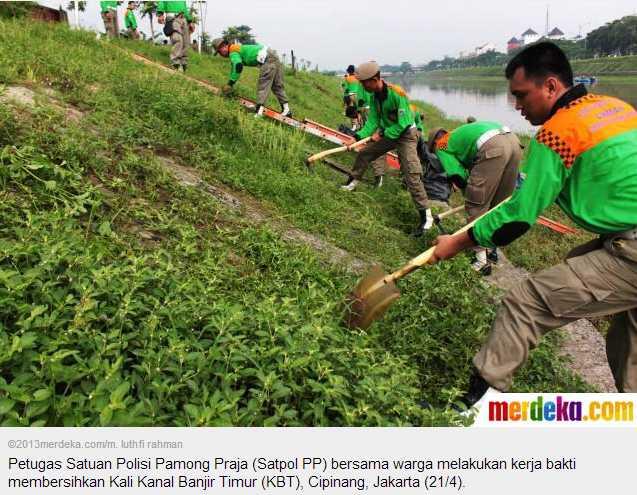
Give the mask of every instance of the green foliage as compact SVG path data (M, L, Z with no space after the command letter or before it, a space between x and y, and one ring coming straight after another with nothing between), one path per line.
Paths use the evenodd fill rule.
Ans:
M633 55L637 54L637 16L633 15L624 17L606 24L589 33L586 38L588 49L595 54L604 56L613 55Z
M43 96L34 107L0 105L0 425L458 425L458 419L444 408L465 385L470 358L483 338L493 314L494 300L462 258L412 275L401 284L404 296L385 318L366 332L352 332L342 328L343 298L359 277L316 251L285 241L279 229L288 224L316 235L369 260L394 268L427 246L407 235L416 219L408 194L393 180L385 190L343 194L337 189L342 177L318 165L312 174L302 164L307 151L325 144L243 113L235 102L214 95L176 74L160 72L129 59L116 42L100 43L90 34L53 25L0 22L0 80L7 84L27 84L39 92L46 86L62 102L54 108ZM286 83L296 113L334 125L343 120L338 79L307 73L289 74ZM195 171L211 183L232 189L271 224L262 226L221 206L204 188L181 187L163 165L166 156ZM535 352L544 359L515 385L520 388L581 389L567 372L556 365L553 380L532 371L558 358L549 346ZM227 79L228 61L192 54L189 72L218 84ZM167 50L142 43L124 44L158 60L167 60ZM240 93L253 96L256 72L247 68L238 87ZM79 122L65 117L61 103L83 110L85 115ZM445 117L431 107L421 106L432 123ZM427 412L417 405L426 396L440 409Z
M21 18L27 16L31 11L36 4L35 2L27 1L4 1L0 3L0 19Z
M238 26L231 26L227 28L222 32L222 36L227 42L232 43L251 44L255 44L256 40L253 34L251 33L252 29L250 26L244 25L240 25Z

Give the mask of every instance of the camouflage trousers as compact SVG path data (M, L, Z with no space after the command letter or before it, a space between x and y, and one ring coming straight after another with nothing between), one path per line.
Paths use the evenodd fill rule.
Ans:
M173 46L171 51L170 58L172 65L186 66L188 62L188 51L191 42L190 37L190 32L188 23L183 15L180 15L173 18L173 27L174 31L171 35L171 42Z

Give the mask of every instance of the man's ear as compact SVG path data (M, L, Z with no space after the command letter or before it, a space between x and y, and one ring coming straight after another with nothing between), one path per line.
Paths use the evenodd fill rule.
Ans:
M561 87L563 86L557 77L553 76L548 76L544 83L545 88L548 94L552 97L556 95L560 92Z

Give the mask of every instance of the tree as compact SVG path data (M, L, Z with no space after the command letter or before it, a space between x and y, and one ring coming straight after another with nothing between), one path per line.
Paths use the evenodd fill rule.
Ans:
M209 34L204 32L202 35L201 39L202 45L202 51L206 53L212 53L212 39Z
M78 6L78 10L81 12L85 12L86 6L86 1L79 1L77 2ZM70 0L66 8L67 11L71 11L75 10L75 1L71 0Z
M400 66L400 72L404 75L406 75L414 72L412 66L409 62L402 62Z
M9 2L0 2L0 19L7 19L24 17L30 13L32 9L36 6L36 3L30 2L11 1Z
M246 25L242 25L238 26L231 26L222 32L222 36L227 42L231 43L254 44L256 43L255 37L251 34L252 28Z
M627 16L609 23L589 33L586 38L586 45L587 49L598 55L628 55L637 51L637 16Z
M155 36L153 19L156 15L157 11L157 2L153 1L148 1L144 2L141 9L142 18L147 16L150 22L151 36L151 40L154 40Z

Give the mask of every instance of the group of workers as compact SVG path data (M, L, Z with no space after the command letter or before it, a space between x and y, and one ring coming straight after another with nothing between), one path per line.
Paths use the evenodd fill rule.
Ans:
M464 234L437 237L433 263L448 259L465 250L474 250L474 268L481 270L492 260L498 261L496 248L507 245L528 231L545 209L555 202L581 227L597 235L596 239L572 250L563 263L533 275L510 290L502 302L488 338L475 357L468 390L460 399L466 408L481 407L490 393L509 390L514 375L545 333L582 318L615 315L606 338L607 358L619 392L637 392L637 110L617 98L589 94L583 85L574 85L572 68L565 54L554 43L542 42L526 48L509 62L505 72L518 109L531 124L543 127L531 141L525 163L525 179L516 191L522 151L518 138L508 128L492 121L471 121L450 131L440 128L431 129L425 146L438 157L448 179L464 192L467 221L478 221ZM344 79L346 115L354 120L357 141L372 135L372 141L357 155L352 178L344 188L353 191L370 162L390 150L396 149L409 190L421 216L420 230L430 229L429 211L419 176L421 170L416 151L418 136L416 117L402 88L383 81L378 64L371 62L362 64Z
M355 141L370 137L371 141L359 150L349 181L342 188L353 192L368 167L392 149L397 151L404 182L420 215L417 236L433 227L433 217L423 183L419 146L436 155L449 181L463 191L468 222L477 221L465 233L437 237L432 264L449 259L466 250L474 250L474 268L479 270L497 256L495 249L509 244L527 232L546 208L555 202L580 227L597 235L596 239L572 250L563 263L532 275L509 291L502 301L490 333L475 359L468 390L461 399L467 408L481 405L490 392L509 390L513 376L545 333L581 318L615 315L606 338L607 357L619 392L637 392L637 112L631 105L613 97L589 94L583 85L574 85L572 68L562 49L550 42L541 42L525 48L510 61L505 72L518 111L533 125L542 126L530 143L525 162L525 180L517 187L522 149L518 138L506 127L491 121L470 121L450 131L440 128L431 129L425 141L419 114L402 88L383 79L376 61L349 67L343 83L346 114L352 121ZM231 74L223 93L230 94L245 67L259 66L256 115L261 116L270 90L274 91L284 116L291 116L283 81L283 69L275 51L263 45L239 45L218 38L212 42L216 53L231 60ZM374 166L377 177L384 173L384 164Z
M543 126L530 143L525 163L525 181L518 181L522 148L516 135L506 127L492 121L470 121L450 131L440 128L431 129L426 140L405 90L383 80L378 63L368 62L349 68L343 83L346 114L352 121L356 142L371 136L371 141L359 150L349 182L342 189L354 191L368 166L390 151L397 150L403 179L421 218L417 230L418 235L432 228L433 218L421 177L423 171L418 151L419 143L437 157L449 180L464 192L467 219L476 223L463 234L439 236L435 242L433 264L453 257L464 250L475 251L474 267L479 270L491 259L497 260L497 248L509 244L527 232L546 208L556 202L579 226L599 236L594 240L571 251L563 263L530 276L511 290L503 300L487 340L476 355L468 390L461 399L467 408L481 405L490 392L509 390L514 375L545 333L581 318L615 315L607 336L607 357L619 392L637 392L637 113L631 105L613 97L589 94L583 85L574 85L571 64L560 48L551 42L541 42L525 48L510 61L505 71L517 109L533 125ZM232 60L232 75L225 91L230 92L244 66L261 65L257 113L262 110L268 90L272 86L283 109L288 110L280 65L272 51L261 46L247 47L214 40L216 51Z
M120 2L116 1L100 1L100 7L101 15L108 38L115 38L119 36L118 17L118 13L117 9ZM125 13L124 21L127 34L131 39L139 39L139 33L137 27L137 20L134 11L136 7L135 2L127 2L126 15Z
M188 51L191 44L190 36L195 28L192 15L186 1L158 1L156 8L156 12L158 23L163 26L163 32L170 39L172 47L170 57L171 65L175 70L186 71L188 62ZM118 29L117 10L119 1L100 1L101 14L107 36L111 38L117 38L119 34ZM125 24L127 36L132 39L140 39L135 11L138 2L128 2L125 17Z
M433 218L423 178L420 148L426 146L428 152L436 155L449 181L465 192L465 208L470 222L474 220L511 195L516 186L521 156L521 146L517 136L504 126L494 122L478 122L474 119L450 132L442 128L432 129L425 143L422 116L401 87L384 81L380 75L380 68L376 62L367 62L356 68L349 66L343 81L345 113L352 120L353 136L357 141L371 136L371 143L364 147L358 155L349 182L341 188L350 192L357 187L368 166L372 164L377 186L382 185L382 177L385 172L384 154L393 150L397 151L404 183L410 194L418 212L420 219L414 235L419 236L433 227ZM475 247L472 267L486 274L492 262L497 262L497 251Z

